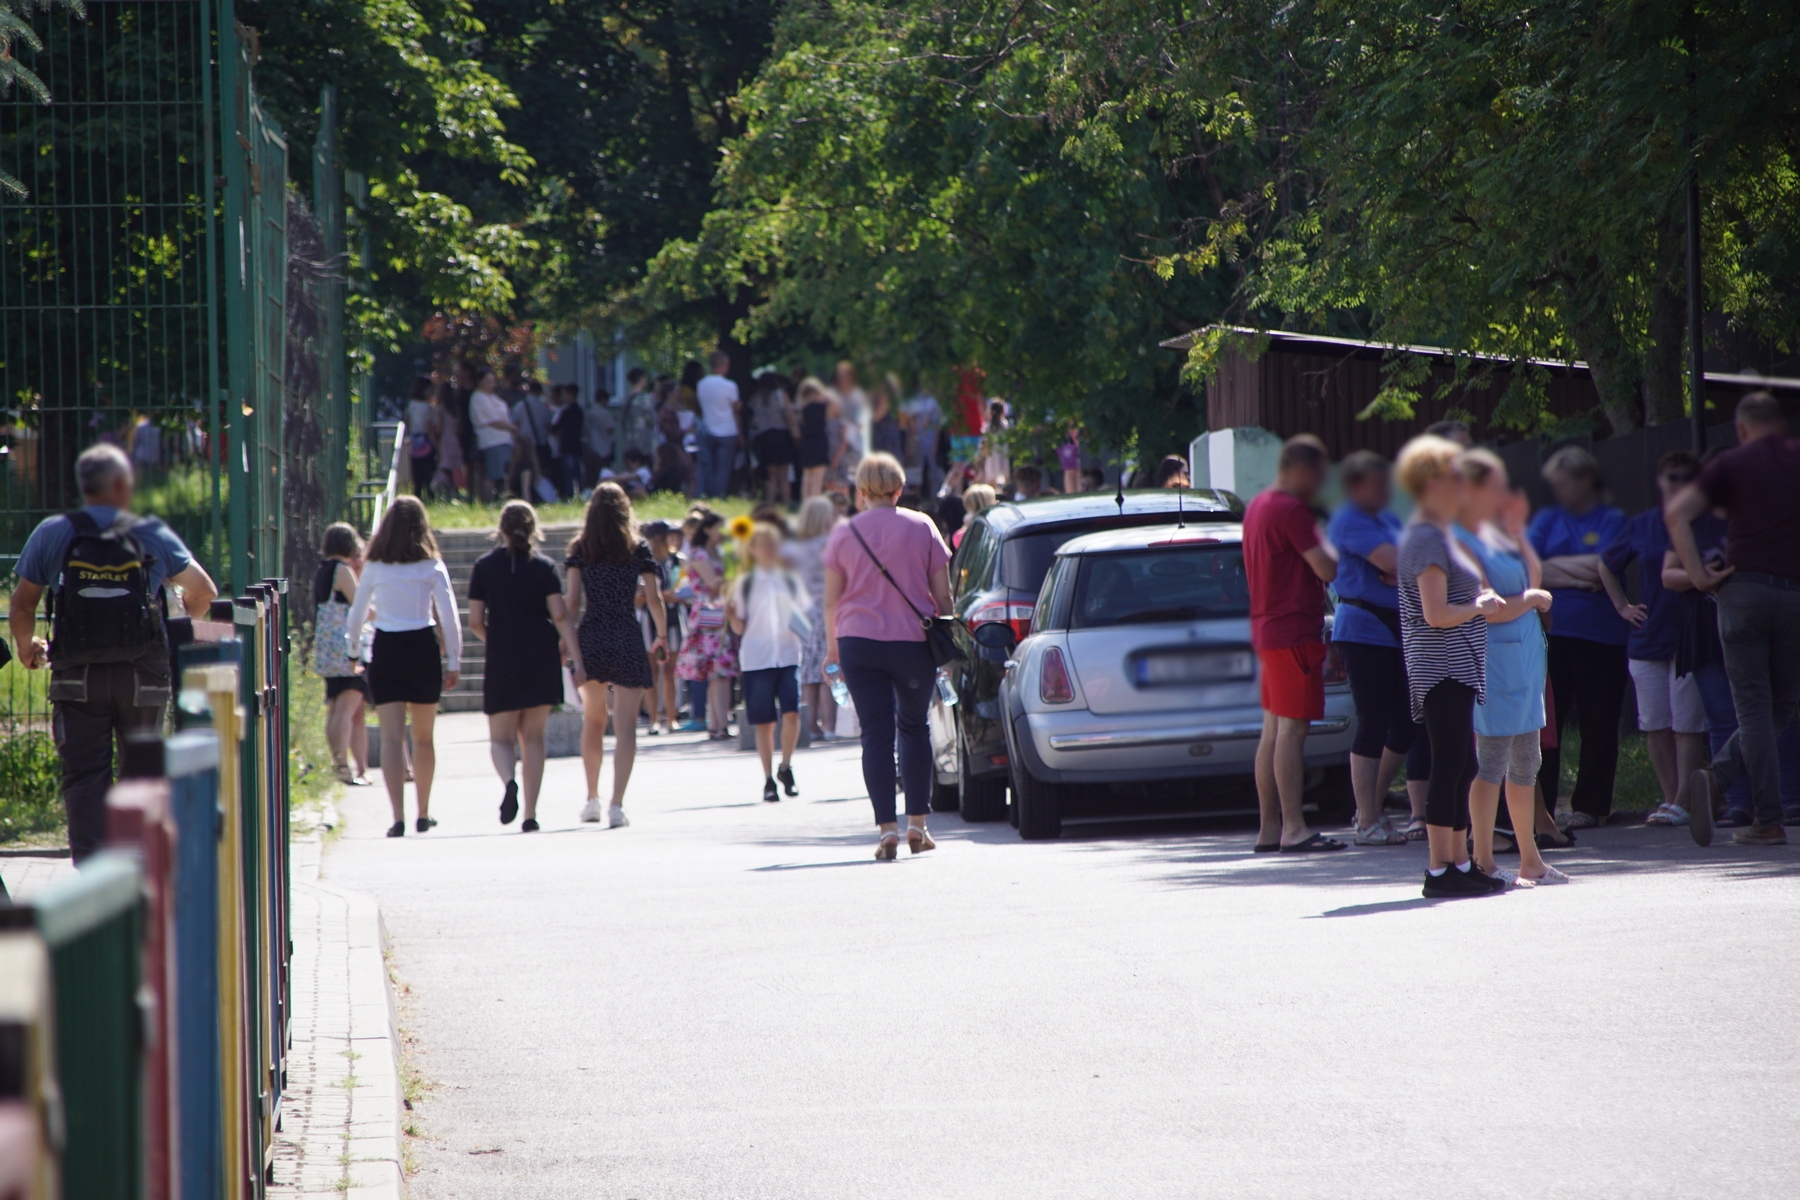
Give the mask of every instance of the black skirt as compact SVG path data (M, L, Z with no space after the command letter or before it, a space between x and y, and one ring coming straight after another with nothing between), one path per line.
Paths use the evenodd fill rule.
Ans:
M435 705L441 698L443 677L442 663L435 628L428 628L406 631L376 631L367 675L372 702L376 705L398 702Z
M770 429L758 434L753 440L753 446L758 462L765 466L781 466L792 465L797 458L795 438L787 429Z
M359 692L367 698L368 692L366 677L362 675L325 677L326 697L327 702L333 701L338 695L351 691Z

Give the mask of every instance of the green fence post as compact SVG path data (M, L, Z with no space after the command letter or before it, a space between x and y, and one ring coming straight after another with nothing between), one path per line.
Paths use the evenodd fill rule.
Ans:
M63 1194L73 1200L140 1200L143 1186L143 1014L137 1001L141 981L142 875L131 855L108 851L89 859L78 874L43 891L33 905L39 930L50 951L55 987L57 1057L66 1128L63 1162Z

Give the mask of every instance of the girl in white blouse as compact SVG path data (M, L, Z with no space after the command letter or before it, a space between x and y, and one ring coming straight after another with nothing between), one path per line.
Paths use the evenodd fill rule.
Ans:
M405 728L410 715L413 732L412 761L417 797L416 831L423 834L437 823L429 814L429 801L435 766L433 735L437 706L443 689L456 687L460 677L461 625L448 572L440 559L424 507L414 496L397 496L370 543L348 619L352 655L359 653L363 626L373 609L375 632L367 678L380 723L383 771L395 820L387 836L404 836ZM439 632L448 663L439 662Z

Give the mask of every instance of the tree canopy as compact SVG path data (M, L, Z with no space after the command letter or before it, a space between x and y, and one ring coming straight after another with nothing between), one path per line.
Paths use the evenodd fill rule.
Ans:
M1733 329L1787 353L1800 349L1800 88L1800 30L1785 7L1762 0L1305 0L950 3L946 0L322 0L304 7L249 6L264 35L259 84L300 145L311 138L320 82L340 88L345 162L371 178L377 248L368 265L384 329L397 330L436 310L518 321L678 327L757 359L797 335L930 379L975 366L1037 422L1078 424L1111 443L1177 444L1202 426L1192 396L1223 343L1203 337L1184 365L1156 341L1218 322L1432 344L1505 358L1587 360L1612 429L1670 420L1685 412L1683 188L1691 164L1702 183L1707 306ZM1495 419L1524 431L1549 420L1533 371L1518 370ZM1424 373L1396 354L1376 414L1409 412Z

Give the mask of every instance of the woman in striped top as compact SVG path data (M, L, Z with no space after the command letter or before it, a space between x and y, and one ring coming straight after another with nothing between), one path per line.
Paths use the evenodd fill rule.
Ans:
M1428 434L1408 442L1397 462L1397 477L1418 505L1401 541L1398 559L1398 585L1403 646L1413 719L1426 724L1433 760L1426 815L1430 862L1424 881L1424 896L1445 898L1492 894L1506 885L1476 870L1469 861L1467 793L1472 777L1473 712L1486 687L1486 627L1482 618L1503 608L1502 598L1483 588L1479 567L1457 543L1452 531L1466 486L1458 462L1459 444Z

